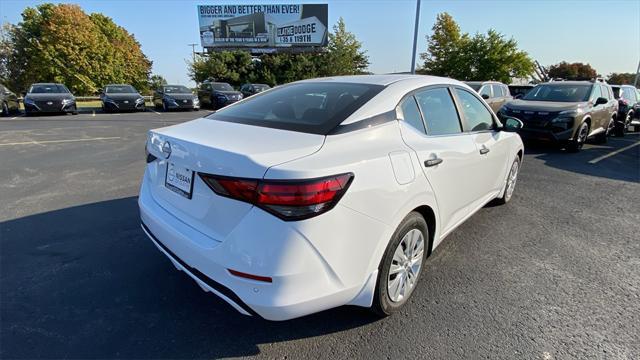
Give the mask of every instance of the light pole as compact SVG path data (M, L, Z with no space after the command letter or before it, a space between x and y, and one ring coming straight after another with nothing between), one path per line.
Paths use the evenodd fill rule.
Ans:
M634 82L634 86L637 87L638 87L638 82L640 75L640 62L639 62Z
M415 27L414 29L413 50L412 52L411 71L412 74L415 74L416 50L417 52L417 40L419 24L420 10L420 8L421 0L417 0L416 9Z
M194 63L195 61L195 47L199 44L195 43L190 43L192 44L187 44L187 45L192 47L192 59Z

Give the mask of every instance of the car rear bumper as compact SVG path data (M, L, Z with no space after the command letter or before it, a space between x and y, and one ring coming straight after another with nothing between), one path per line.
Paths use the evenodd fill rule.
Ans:
M286 320L347 304L370 306L373 293L369 291L363 292L364 288L371 288L371 278L377 276L364 270L357 281L350 281L336 270L335 262L342 264L355 261L344 254L337 259L328 260L309 239L309 234L304 234L295 226L296 222L285 222L257 208L251 210L224 240L213 239L181 221L156 202L144 177L139 198L140 215L144 231L165 256L169 257L175 266L189 275L206 291L214 293L245 315L256 315L269 320ZM272 282L252 280L232 275L230 270L271 278ZM336 212L335 216L348 218L352 210L338 206L327 213ZM372 224L361 224L373 232L384 233L378 223L377 227ZM350 216L360 230L358 222L364 220ZM343 239L330 239L326 237L322 241L343 241ZM369 231L360 231L371 240Z

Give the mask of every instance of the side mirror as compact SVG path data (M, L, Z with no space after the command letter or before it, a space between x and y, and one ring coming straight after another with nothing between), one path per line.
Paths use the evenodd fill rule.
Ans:
M490 98L490 96L486 94L482 94L481 97L486 100Z
M595 106L606 104L608 103L608 99L607 99L603 97L599 97L599 99L598 97L595 103Z
M503 125L503 130L509 132L516 132L524 127L524 125L522 121L516 118L507 116L502 118Z

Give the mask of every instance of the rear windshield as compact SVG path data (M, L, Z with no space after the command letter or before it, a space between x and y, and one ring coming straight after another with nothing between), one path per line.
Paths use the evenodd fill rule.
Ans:
M169 93L186 94L191 93L191 90L188 88L184 86L164 86L164 88L163 88L165 93Z
M208 117L211 119L308 133L321 134L327 134L365 103L382 90L385 86L364 84L327 82L304 82L282 86L268 92L261 93L247 99L240 103L218 111Z
M482 85L482 83L466 83L467 85L477 92L481 87Z
M536 87L523 96L522 100L561 102L580 102L588 100L591 91L592 85L584 84L575 85L563 84L543 84Z
M115 94L128 93L137 93L137 92L132 86L128 85L110 85L112 86L107 86L105 89L105 93Z
M213 83L211 84L213 89L219 91L233 91L234 89L227 83Z
M70 93L70 92L64 85L58 84L50 84L44 85L36 84L31 86L30 90L27 92L32 93Z

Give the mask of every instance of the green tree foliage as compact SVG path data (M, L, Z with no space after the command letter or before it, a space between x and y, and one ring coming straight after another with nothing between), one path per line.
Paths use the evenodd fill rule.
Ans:
M12 49L6 61L9 84L17 90L24 90L33 82L63 82L74 92L81 95L93 93L108 83L130 83L144 90L150 71L151 63L141 51L140 45L131 34L104 15L98 14L87 15L78 5L64 4L57 5L46 3L33 8L27 7L22 14L22 21L10 29L8 39L2 42L9 44Z
M517 42L513 39L505 39L504 35L492 29L485 34L477 34L473 36L461 32L458 25L448 13L439 13L433 28L433 34L427 37L428 43L427 51L420 56L425 61L419 72L426 74L449 77L461 80L495 80L508 83L514 78L526 77L532 74L534 70L534 63L526 52L518 49Z
M165 85L167 84L167 80L162 76L157 74L155 74L149 77L148 88L152 90L158 89L160 86Z
M549 66L547 70L547 73L550 78L560 78L568 80L589 80L595 78L597 75L597 71L588 64L578 63L568 63L563 61L557 64Z
M362 43L358 40L354 34L346 30L346 24L341 16L333 28L333 33L329 33L329 38L327 50L319 60L321 61L320 70L323 76L348 75L353 75L365 73L369 65L368 57L366 51L362 50Z
M629 84L633 85L636 75L632 73L613 73L608 76L607 82L611 84Z
M282 84L303 79L325 76L357 74L365 73L369 63L366 52L362 50L362 44L356 39L355 35L347 31L343 19L339 19L338 23L333 28L334 32L329 35L328 47L325 51L314 53L287 53L265 54L253 59L247 51L228 51L214 52L198 57L193 62L189 62L189 75L191 79L198 83L208 79L227 82L236 85L248 82L257 83L265 83L271 85Z

